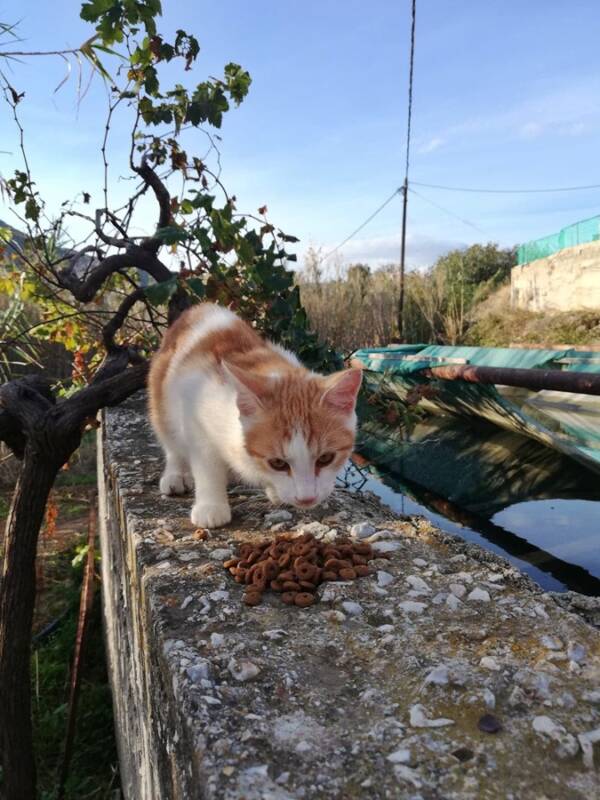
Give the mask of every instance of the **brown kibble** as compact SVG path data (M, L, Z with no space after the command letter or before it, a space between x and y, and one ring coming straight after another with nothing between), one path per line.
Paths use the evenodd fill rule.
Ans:
M338 538L334 543L321 543L311 534L295 536L290 532L253 545L247 542L239 546L238 554L223 563L237 583L246 585L244 602L249 605L258 605L263 592L268 589L281 594L282 601L287 604L296 604L300 607L311 605L317 600L314 594L318 585L324 581L352 580L369 575L373 572L368 565L369 559L384 556L374 552L370 544L353 542L346 538Z
M339 570L339 576L344 580L353 580L357 578L357 574L355 569L347 567L348 568L343 568Z
M246 605L254 606L260 604L262 598L262 594L257 591L246 591L243 597L244 601Z
M278 565L276 561L272 559L268 559L268 560L264 562L263 571L264 576L267 581L273 580L277 577L279 573L279 569Z
M300 580L312 580L316 573L316 567L308 562L304 562L299 564L295 567L296 574Z
M199 528L194 531L193 537L197 539L202 541L207 539L208 537L208 529Z
M314 595L307 592L299 592L294 596L294 601L295 605L302 607L306 607L312 605L315 601Z

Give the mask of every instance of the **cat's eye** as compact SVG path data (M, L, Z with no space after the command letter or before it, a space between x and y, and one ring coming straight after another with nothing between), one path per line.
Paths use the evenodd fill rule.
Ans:
M284 471L289 470L289 464L285 460L277 458L269 459L268 463L271 468L277 471Z
M321 455L316 461L317 466L322 467L326 466L332 463L336 455L332 452L328 452Z

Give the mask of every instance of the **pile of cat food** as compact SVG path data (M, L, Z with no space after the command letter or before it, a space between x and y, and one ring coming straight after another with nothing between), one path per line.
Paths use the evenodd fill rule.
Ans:
M306 607L314 604L316 588L322 583L328 581L348 581L371 574L368 561L382 555L374 553L370 544L353 542L346 538L339 538L332 542L320 542L311 534L307 533L296 537L292 534L279 534L276 538L254 544L244 543L239 548L239 555L224 562L224 566L238 583L245 585L244 602L252 606L260 604L264 592L268 589L280 594L284 604Z

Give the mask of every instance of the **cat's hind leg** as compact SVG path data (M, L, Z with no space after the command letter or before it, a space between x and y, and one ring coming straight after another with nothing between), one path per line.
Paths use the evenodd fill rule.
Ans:
M166 462L164 470L159 483L160 492L165 495L183 495L192 491L193 487L193 480L191 470L186 456L179 452L171 446L163 445L166 457Z

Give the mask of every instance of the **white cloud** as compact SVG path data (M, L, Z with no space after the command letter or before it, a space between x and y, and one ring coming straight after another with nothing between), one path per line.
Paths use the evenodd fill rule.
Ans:
M433 137L416 148L417 152L421 154L425 154L433 152L443 145L446 141L441 137Z
M431 141L441 140L445 143L454 139L462 139L466 136L485 136L488 141L494 134L525 139L536 139L544 135L572 136L580 136L600 129L600 109L595 101L600 93L600 79L595 76L574 86L570 84L545 90L537 89L531 97L512 106L489 113L468 118L439 132Z
M389 263L399 263L401 239L399 234L392 236L377 237L366 239L355 239L349 242L339 251L327 260L326 267L333 269L336 262L346 264L361 262L376 267ZM440 256L452 249L464 247L466 243L458 240L444 239L433 237L423 234L408 234L406 245L406 266L410 269L422 269L431 265ZM299 266L303 263L304 254L299 254ZM331 249L325 245L321 251L325 253Z
M534 122L528 122L521 126L519 131L519 135L523 138L527 139L531 139L538 138L542 134L544 130L543 126L538 123Z

